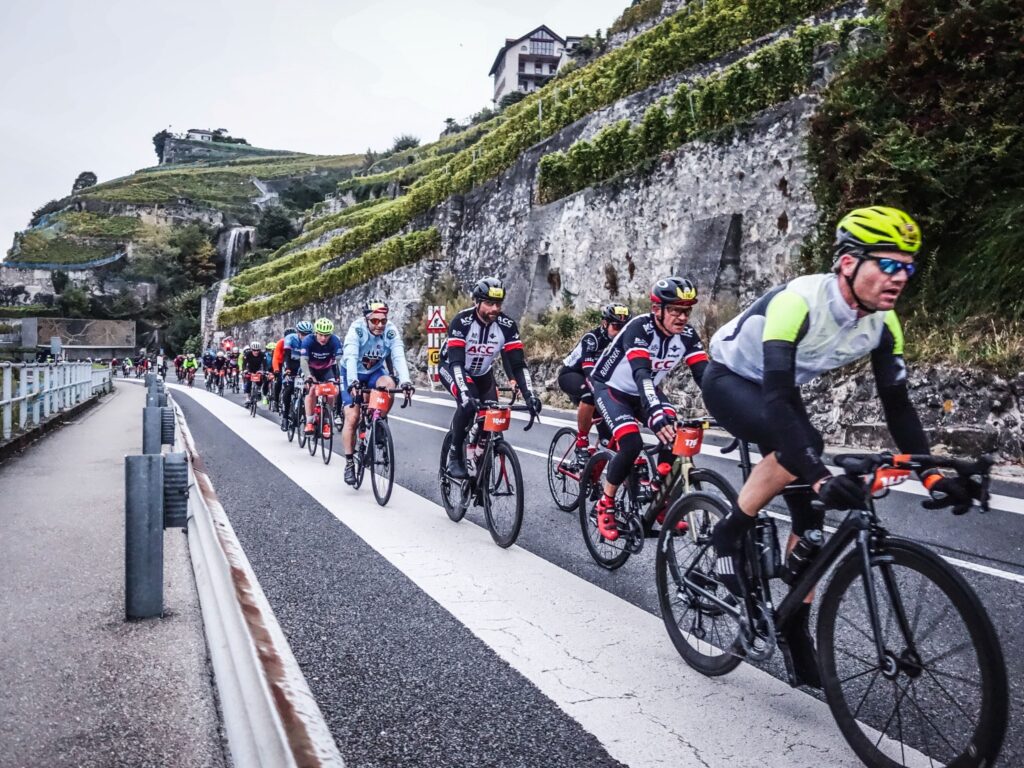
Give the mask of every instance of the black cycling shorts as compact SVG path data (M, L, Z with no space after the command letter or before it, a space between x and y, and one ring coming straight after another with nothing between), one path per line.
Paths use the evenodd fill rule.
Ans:
M592 378L589 383L593 391L597 409L610 429L613 437L617 440L628 433L640 433L640 419L646 420L648 416L640 397L624 393ZM659 387L656 392L663 407L666 417L674 421L676 414L674 407L667 399Z
M589 388L584 374L571 368L564 367L559 371L558 385L562 391L566 393L574 405L578 406L582 403L594 406L594 400L593 393Z
M712 361L705 371L701 385L705 406L721 427L735 437L758 446L763 457L777 451L778 435L771 425L767 417L762 386L758 383L741 376L720 363ZM816 497L813 491L799 494L786 494L785 500L791 512L793 533L800 537L808 528L821 529L824 516L811 508L810 501ZM802 427L809 430L806 441L820 457L824 447L822 435L812 428ZM779 462L787 466L784 459Z

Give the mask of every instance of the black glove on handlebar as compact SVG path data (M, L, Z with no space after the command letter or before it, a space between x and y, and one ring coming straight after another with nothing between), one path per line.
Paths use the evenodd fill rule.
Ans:
M838 475L830 477L823 482L817 493L827 508L844 510L853 509L866 509L866 488L864 484L859 478L847 475Z
M526 398L526 402L531 412L535 415L540 415L542 408L542 401L536 396L531 394Z
M973 500L981 498L982 488L979 482L969 477L957 476L955 477L943 477L927 487L932 498L921 503L924 508L932 510L950 507L953 514L958 515L964 514L971 508Z

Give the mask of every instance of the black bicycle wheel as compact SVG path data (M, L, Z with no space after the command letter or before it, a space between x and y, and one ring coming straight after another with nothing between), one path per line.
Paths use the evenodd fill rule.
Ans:
M960 766L992 766L1000 750L1008 719L1008 687L1004 660L997 634L980 600L961 575L937 555L915 543L901 539L887 539L872 552L870 585L866 585L860 550L853 551L838 565L822 600L817 631L819 657L826 700L846 740L865 765L890 767L922 762L921 752L940 764ZM866 595L870 588L876 601L884 661L879 661Z
M371 483L374 495L379 505L383 506L387 504L393 489L394 475L394 449L392 437L387 421L379 418L374 424L372 437L374 446L373 461L371 465Z
M496 440L487 466L480 469L480 481L485 483L484 500L484 508L487 524L493 539L500 547L507 548L515 542L520 532L523 520L524 508L524 494L522 474L519 460L512 446L502 440Z
M305 417L304 398L300 398L299 402L296 406L296 427L298 438L298 446L301 450L305 446L307 438L305 431L306 415Z
M728 673L739 665L741 659L730 652L740 631L737 618L698 589L722 599L726 592L714 578L715 555L711 545L711 531L717 522L729 514L730 506L715 494L695 492L681 497L667 509L658 544L655 563L657 588L662 617L673 645L688 665L705 675L716 676ZM680 531L679 522L686 522L685 528ZM704 486L712 487L706 478Z
M254 392L250 392L250 399L248 403L250 414L254 419L257 411L257 400Z
M325 403L322 407L318 429L320 437L320 446L322 458L325 465L329 464L332 456L334 431L333 416L330 406Z
M593 454L585 466L581 478L581 486L577 508L583 538L587 548L593 559L605 569L614 570L620 567L628 560L630 553L625 547L625 536L621 534L616 541L609 541L602 536L597 527L597 520L595 508L596 501L601 498L605 472L612 455L610 451L600 450ZM616 507L621 508L629 503L628 490L630 484L628 480L620 485L616 493Z
M580 474L583 468L577 461L575 452L577 431L569 427L563 427L554 434L548 451L547 476L550 492L557 507L563 511L570 512L578 507L580 491Z
M452 521L457 522L462 520L466 512L466 506L461 503L461 484L450 477L446 471L448 456L451 447L452 437L451 432L447 432L443 441L440 455L439 476L439 487L443 505L447 514Z

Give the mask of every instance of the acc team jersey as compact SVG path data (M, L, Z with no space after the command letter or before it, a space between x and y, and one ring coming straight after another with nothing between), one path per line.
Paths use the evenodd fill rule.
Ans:
M404 343L398 330L392 322L387 322L381 336L372 335L364 318L353 322L346 334L343 353L346 381L351 382L357 381L358 374L365 374L381 371L389 358L400 383L411 381L404 350Z
M599 327L585 333L576 346L562 362L566 368L583 374L589 374L593 368L602 351L607 347L611 340L605 328Z
M475 308L471 307L458 313L450 323L443 356L448 360L448 351L454 348L463 348L465 353L464 371L471 376L484 374L490 371L494 360L500 353L524 349L517 324L514 320L503 313L499 314L494 322L485 325L477 318Z
M655 387L683 360L689 367L707 361L708 357L695 329L688 324L681 333L668 336L663 335L657 328L652 314L648 313L632 318L622 329L602 353L591 373L591 378L624 393L636 396L641 395L633 374L631 361L644 360L650 369L653 383Z
M300 350L300 356L308 359L308 363L311 370L324 371L329 369L334 365L336 358L342 353L342 344L336 335L332 334L325 345L318 343L315 334L310 334L303 340Z

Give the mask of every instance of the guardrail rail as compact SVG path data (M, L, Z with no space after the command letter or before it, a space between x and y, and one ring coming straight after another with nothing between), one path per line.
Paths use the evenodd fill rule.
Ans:
M24 364L4 362L0 364L0 436L4 442L19 433L38 427L53 416L70 409L102 392L110 391L112 384L110 368L95 369L91 362L72 362L48 364Z

